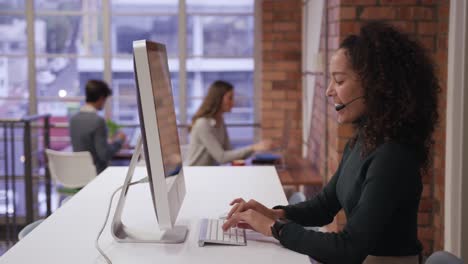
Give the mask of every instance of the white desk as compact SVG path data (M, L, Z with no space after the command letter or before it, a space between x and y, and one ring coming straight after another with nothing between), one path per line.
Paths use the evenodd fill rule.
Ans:
M205 217L217 217L229 209L228 203L235 197L254 198L268 206L287 203L286 199L274 167L185 167L185 172L187 193L177 221L177 225L185 225L190 228L186 241L182 244L125 244L114 242L110 232L110 219L100 241L100 245L114 263L204 263L310 263L308 257L284 248L273 239L264 239L256 233L250 232L247 246L198 246L199 219ZM126 173L126 167L110 167L52 215L26 237L7 252L0 259L1 264L28 263L106 263L94 246L96 236L103 222L111 193L122 184ZM151 208L150 195L146 184L131 186L124 211L123 221L130 227L149 229L155 226L150 221L154 213ZM137 180L145 174L143 166L136 169ZM119 195L113 202L114 208Z

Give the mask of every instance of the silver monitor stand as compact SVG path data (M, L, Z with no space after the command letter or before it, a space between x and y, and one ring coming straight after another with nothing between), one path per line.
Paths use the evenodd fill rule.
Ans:
M127 174L114 215L111 228L111 232L113 236L118 242L139 243L180 243L184 242L188 231L187 227L183 226L175 226L171 229L161 230L156 227L149 232L144 232L130 229L130 228L122 223L122 214L125 202L131 182L137 163L142 151L142 140L140 135L137 141L136 147L131 159Z

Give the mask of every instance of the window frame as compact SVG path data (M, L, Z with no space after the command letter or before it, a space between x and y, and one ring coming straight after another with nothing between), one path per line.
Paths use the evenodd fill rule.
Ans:
M28 110L29 114L37 114L39 103L50 101L63 103L70 102L75 102L83 100L83 96L75 96L62 98L58 96L41 96L37 95L36 61L40 58L48 59L53 58L91 58L102 59L103 65L102 78L112 86L113 76L112 60L120 58L127 58L131 56L112 53L112 18L118 16L141 16L142 12L125 12L113 10L111 0L101 0L101 10L84 9L80 10L49 10L41 9L35 10L36 0L30 0L24 2L24 10L0 10L0 15L13 16L25 16L26 22L26 29L27 49L26 54L0 54L3 57L27 57L27 73L28 79L27 84L29 88L27 99L29 103ZM252 59L254 80L253 85L253 124L241 124L258 128L260 109L260 90L261 80L259 74L261 70L261 51L259 47L261 40L260 32L261 26L260 12L261 2L257 0L253 0L253 12L247 12L188 12L186 0L178 0L178 12L144 12L143 15L177 15L179 27L178 34L178 70L179 84L178 109L181 120L187 120L187 91L188 73L192 71L186 67L190 60L205 59L228 59L232 58L241 59ZM187 44L187 20L189 16L252 16L254 20L253 53L251 57L231 56L208 56L188 55ZM98 55L71 53L36 53L35 32L35 18L46 16L99 16L102 24L102 54ZM113 108L114 102L109 102L104 109L104 116L110 119L113 115ZM259 136L259 130L255 129L254 141ZM16 99L6 95L0 99ZM185 122L181 127L188 126Z

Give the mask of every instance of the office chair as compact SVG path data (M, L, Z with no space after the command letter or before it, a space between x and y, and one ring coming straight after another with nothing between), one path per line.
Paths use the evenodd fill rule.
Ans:
M87 151L79 152L64 152L47 149L45 151L47 155L49 168L52 178L62 186L57 189L58 193L68 196L74 194L97 176L96 168L93 162L91 154Z
M439 251L435 252L426 260L425 264L463 264L463 260L450 253L446 251Z
M46 219L40 219L24 227L18 234L18 240L21 240L28 234L45 220Z

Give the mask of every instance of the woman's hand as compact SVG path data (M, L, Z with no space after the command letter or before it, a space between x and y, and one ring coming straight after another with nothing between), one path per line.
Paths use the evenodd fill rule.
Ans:
M247 202L245 202L245 200L241 198L235 198L229 205L233 206L227 216L227 219L230 219L234 214L239 213L246 211L250 209L255 211L270 219L275 220L278 218L284 218L285 215L284 210L280 209L275 210L273 209L268 208L262 204L252 199Z
M242 225L247 226L250 228L267 236L272 236L271 227L274 223L276 221L252 209L248 209L248 210L241 212L233 214L223 225L223 230L226 231L233 226L237 226L242 227Z
M253 145L253 148L254 152L259 152L271 150L273 148L273 144L271 140L267 139L268 140L263 140Z

